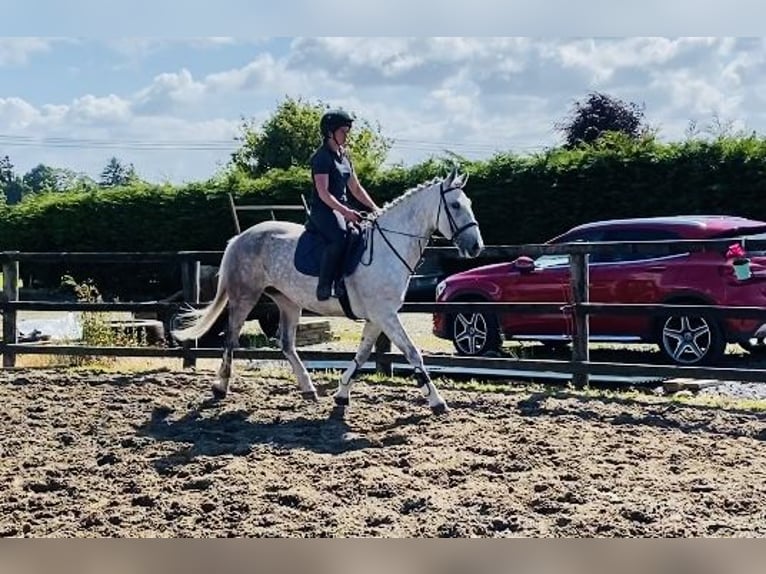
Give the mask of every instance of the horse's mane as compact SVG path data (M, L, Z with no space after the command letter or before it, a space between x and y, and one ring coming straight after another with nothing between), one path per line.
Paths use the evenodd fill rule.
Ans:
M379 214L382 215L387 212L406 201L413 196L424 189L428 188L437 183L441 182L443 178L435 177L430 181L421 183L414 187L407 190L402 194L384 204Z

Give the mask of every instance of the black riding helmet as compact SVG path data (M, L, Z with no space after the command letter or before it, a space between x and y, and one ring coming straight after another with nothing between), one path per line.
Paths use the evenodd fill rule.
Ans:
M354 119L344 110L336 109L334 110L330 110L324 113L320 121L320 131L323 138L329 138L339 128L344 126L351 127Z

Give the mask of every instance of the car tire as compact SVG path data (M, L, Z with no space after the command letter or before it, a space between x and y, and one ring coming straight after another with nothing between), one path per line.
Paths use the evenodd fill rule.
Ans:
M700 315L674 315L659 319L659 346L664 356L672 363L684 366L709 365L714 364L722 358L726 345L726 341L719 323L710 316Z
M279 330L280 318L278 310L276 313L269 312L269 313L259 318L258 321L260 328L264 335L268 338L276 338Z
M225 340L225 333L228 322L228 312L224 311L216 320L213 326L208 331L197 340L198 347L222 347ZM181 346L181 343L172 335L172 331L181 327L182 323L180 318L181 312L174 312L168 316L166 322L164 322L165 329L168 346L173 347Z
M478 356L498 351L503 343L496 314L481 312L455 313L450 322L450 334L453 345L459 355L468 356Z

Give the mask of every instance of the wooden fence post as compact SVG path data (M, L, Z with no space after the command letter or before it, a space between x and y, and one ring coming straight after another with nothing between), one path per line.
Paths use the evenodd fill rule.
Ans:
M191 303L195 304L199 303L200 287L200 261L190 261L186 260L181 263L181 271L183 298L186 303ZM182 345L183 353L183 368L194 368L196 365L196 359L190 352L191 349L197 347L197 340L192 341L183 341Z
M589 255L585 253L572 253L570 257L570 266L572 297L574 305L574 335L572 347L572 363L580 363L589 361L589 317L587 311L580 304L589 302L589 278L588 263ZM572 380L575 387L581 388L589 386L589 376L587 372L579 372L573 374Z
M3 298L5 301L12 302L18 301L19 297L18 287L19 265L18 260L4 262L2 267L3 273ZM8 309L3 312L3 346L9 344L16 344L18 340L17 337L17 309ZM2 349L2 358L3 367L15 367L16 354L12 351L6 349Z
M383 333L381 333L375 343L376 365L376 372L384 375L390 377L393 375L393 369L391 360L383 357L383 354L391 351L391 340Z
M237 209L235 204L234 199L231 193L228 193L229 204L233 219L236 233L238 236L241 232L241 229L237 212Z

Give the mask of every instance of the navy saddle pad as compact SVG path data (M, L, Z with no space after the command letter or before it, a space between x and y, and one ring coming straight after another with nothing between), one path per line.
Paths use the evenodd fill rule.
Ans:
M299 272L310 276L319 277L320 261L326 245L326 241L320 233L308 230L304 230L298 241L294 257L294 265ZM361 259L366 247L366 234L355 229L347 235L342 267L343 271L341 275L345 277L354 272Z

